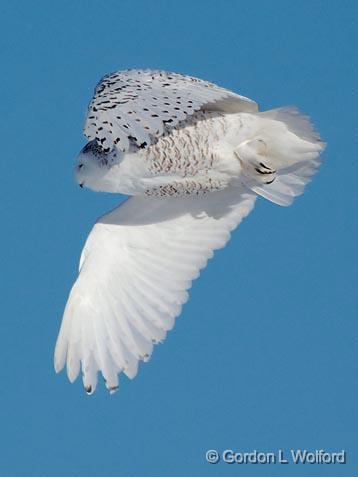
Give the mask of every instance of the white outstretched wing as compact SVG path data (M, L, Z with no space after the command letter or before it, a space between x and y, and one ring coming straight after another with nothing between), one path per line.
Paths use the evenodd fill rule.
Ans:
M114 391L118 386L118 375L122 370L130 379L136 375L139 360L147 361L152 353L153 343L161 342L171 328L188 296L187 291L215 250L224 246L230 237L230 233L253 208L256 195L247 190L235 188L211 193L204 198L165 199L132 197L97 222L89 235L81 257L79 276L71 291L65 311L55 351L55 370L60 371L67 362L67 371L70 381L75 380L82 366L84 386L89 394L95 390L98 370L102 372L109 390Z
M190 115L202 108L227 112L238 112L242 111L253 112L257 111L257 105L254 101L208 82L195 78L179 74L155 70L128 70L110 74L104 77L97 85L94 96L89 106L84 131L89 140L97 140L105 150L111 150L115 145L119 150L127 151L132 143L140 147L146 147L153 143L168 130Z

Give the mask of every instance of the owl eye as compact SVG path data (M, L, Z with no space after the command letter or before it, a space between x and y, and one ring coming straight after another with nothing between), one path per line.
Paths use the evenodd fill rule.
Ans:
M83 164L79 164L78 167L78 169L81 169L83 166Z

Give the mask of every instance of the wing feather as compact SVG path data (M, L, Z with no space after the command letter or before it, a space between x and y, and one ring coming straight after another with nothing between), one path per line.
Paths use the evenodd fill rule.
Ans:
M215 192L203 198L161 199L138 197L132 197L115 210L98 220L88 238L82 254L79 276L71 291L65 311L55 351L55 370L60 371L66 363L69 380L74 381L82 368L83 382L87 392L92 393L96 388L97 372L101 371L109 391L115 391L118 386L118 373L123 372L132 379L136 374L139 360L146 361L150 358L154 344L163 341L187 299L191 283L213 254L213 250L224 246L229 238L231 230L251 211L255 200L255 194L247 190L236 188Z
M152 144L169 129L176 126L188 116L203 108L217 110L225 112L257 111L257 106L255 102L245 97L206 81L179 74L156 70L127 70L106 75L96 86L94 96L88 107L88 112L84 129L84 133L89 140L96 140L106 149L111 149L115 146L122 151L127 151L132 143L141 148Z

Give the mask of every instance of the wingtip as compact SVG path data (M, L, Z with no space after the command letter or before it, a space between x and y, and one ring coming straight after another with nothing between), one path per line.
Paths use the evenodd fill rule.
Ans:
M119 387L118 385L116 386L109 387L107 388L108 390L110 395L112 395L116 393L118 391Z
M64 363L63 363L57 359L56 355L55 354L54 361L54 369L57 374L61 372L64 366Z
M95 389L95 388L90 385L88 386L84 386L84 389L87 395L92 395L94 393Z

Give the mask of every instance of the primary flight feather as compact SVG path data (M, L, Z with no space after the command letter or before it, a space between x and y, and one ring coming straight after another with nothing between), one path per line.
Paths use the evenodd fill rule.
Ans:
M260 113L254 101L208 82L179 74L155 70L128 70L107 75L98 84L88 110L84 131L89 141L77 157L75 171L77 182L96 191L120 193L132 196L119 207L98 220L87 240L80 259L79 275L69 296L55 350L55 370L60 371L66 364L69 381L74 381L81 370L85 389L90 395L96 389L98 371L102 373L108 390L112 393L119 388L118 375L122 372L132 379L136 375L139 361L149 359L155 344L163 341L188 297L188 289L215 250L224 246L229 239L230 233L252 209L258 194L279 205L289 205L304 187L319 166L319 155L324 146L308 119L292 108L282 108Z

